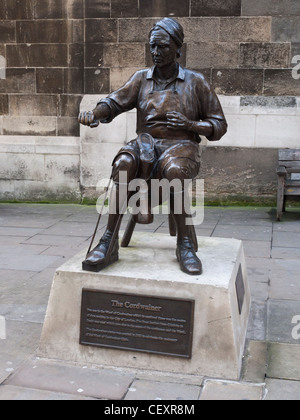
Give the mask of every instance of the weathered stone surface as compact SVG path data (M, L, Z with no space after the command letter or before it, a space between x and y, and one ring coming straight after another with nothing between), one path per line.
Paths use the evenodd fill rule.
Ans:
M300 38L300 16L291 16L287 17L274 17L272 20L272 41L277 42L299 42Z
M246 195L249 198L255 196L261 200L276 196L277 188L277 182L275 170L278 160L278 152L274 149L267 150L255 149L209 147L204 150L201 160L200 178L205 180L206 199L217 199L218 202L221 196L225 200L234 196L242 202ZM232 177L234 177L234 192L232 189ZM245 183L245 175L247 180Z
M72 41L72 21L60 20L36 20L34 21L23 21L17 22L17 43L66 43Z
M65 67L63 76L64 78L64 93L67 94L80 94L83 92L84 88L84 70L81 68L66 68Z
M59 110L59 115L62 116L72 116L76 115L76 117L79 113L79 111L80 103L82 99L82 95L64 95L60 97Z
M185 40L186 43L195 42L201 42L212 41L217 42L219 39L219 33L220 19L215 17L210 17L212 18L206 17L204 18L200 17L196 17L192 18L182 18L178 19L181 24L184 28Z
M80 133L80 128L78 122L78 117L59 117L57 121L57 135L60 136L70 136L79 137ZM74 114L75 116L78 112Z
M257 70L247 69L225 69L218 67L217 69L213 69L212 76L212 84L215 89L217 94L232 95L261 95L263 91L263 70L255 69Z
M32 116L24 117L12 117L8 116L4 117L3 124L3 135L40 135L49 136L56 135L56 127L57 117Z
M36 360L30 360L15 374L6 381L6 384L16 386L34 389L44 390L69 394L77 394L84 396L108 399L122 399L134 377L132 374L122 373L111 370L102 370L78 366L69 366L51 362Z
M293 344L271 343L269 344L268 361L268 366L267 377L269 378L293 380L300 381L300 346Z
M182 16L189 16L189 0L182 0L179 2L176 0L144 0L140 2L139 11L139 17L149 17L156 16L154 17L175 16L179 17Z
M93 42L104 43L117 42L118 31L117 30L117 19L89 19L85 21L85 42Z
M277 95L285 95L300 96L300 82L292 77L292 69L265 69L264 88L264 94L276 96Z
M257 68L286 68L290 66L290 45L286 43L244 43L240 45L240 67Z
M59 94L64 92L64 72L62 68L48 69L43 68L36 70L37 86L37 93L54 93Z
M2 95L1 93L0 98L0 115L4 115L8 114L9 110L8 95Z
M85 3L85 14L86 18L109 18L110 16L110 0L104 0L100 1L96 0L86 0Z
M111 0L111 17L137 17L138 15L138 11L139 1L137 0Z
M9 92L10 93L35 93L35 69L6 69L6 79L0 80L0 92L3 93Z
M112 68L115 67L145 67L145 52L144 43L132 43L130 44L105 44L103 52L103 66Z
M145 18L141 19L119 19L119 41L122 42L145 42L143 43L149 42L149 33L151 29L155 23L158 19L154 18Z
M16 30L15 26L16 26L14 21L0 21L0 42L7 43L11 42L15 42L16 38Z
M269 16L284 15L289 13L289 6L290 0L285 1L279 0L263 0L265 1L257 0L242 0L242 16Z
M227 401L234 400L232 401L243 400L262 400L264 388L263 385L249 384L245 383L220 381L214 380L207 380L204 384L203 390L200 397L200 400L205 401L205 400L222 401L222 400Z
M21 2L17 0L3 0L1 3L0 16L0 20L4 20L27 19L33 19L34 15L34 11L35 3L30 0L22 0Z
M88 68L84 70L85 94L95 94L108 93L110 85L110 74L109 69L105 68L96 68L92 69Z
M225 2L222 0L191 0L191 15L194 16L241 16L241 0L228 0Z
M7 53L6 58L8 67L19 67L23 68L32 67L63 67L67 66L68 60L68 52L66 44L20 44L16 45L7 45L6 49Z
M291 381L276 379L266 379L266 390L268 391L265 400L268 401L300 401L300 381Z
M13 116L56 116L58 109L58 95L10 95L10 115Z
M269 42L271 37L271 18L265 17L250 18L244 17L246 18L221 18L220 27L220 41L229 42L229 41L252 42Z
M244 365L242 379L244 381L258 383L264 383L267 367L267 354L268 344L263 341L250 341L245 355L244 361Z
M199 398L201 387L194 385L173 383L159 382L139 379L134 381L131 385L125 398L125 400L131 401L144 400L176 400L198 400Z
M84 16L83 0L68 0L64 2L63 1L64 12L64 16L65 16L70 19L82 19Z
M104 44L100 43L87 43L85 46L85 67L102 67L103 65L103 52Z
M221 66L224 68L235 68L238 66L239 56L239 43L207 43L189 43L187 50L187 67L195 69L210 68L217 68Z
M35 6L35 19L59 19L63 18L63 0L48 0L45 2L38 2Z

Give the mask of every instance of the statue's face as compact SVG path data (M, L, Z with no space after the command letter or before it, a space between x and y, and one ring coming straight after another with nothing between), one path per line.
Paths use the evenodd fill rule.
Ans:
M177 56L178 47L168 33L162 29L160 30L156 30L152 32L150 39L150 50L152 57L154 65L160 68L167 66L176 62Z

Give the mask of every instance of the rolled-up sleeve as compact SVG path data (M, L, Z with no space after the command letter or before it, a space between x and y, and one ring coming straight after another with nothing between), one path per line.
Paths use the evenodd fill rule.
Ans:
M207 138L210 141L218 141L226 134L228 126L226 119L224 115L222 107L218 98L216 94L212 88L204 78L204 82L202 88L201 100L202 116L203 121L206 121L211 123L213 127L213 135Z
M104 103L109 107L111 112L109 118L104 121L100 121L103 123L109 123L115 118L122 113L129 111L136 108L137 104L138 98L141 82L143 75L143 71L138 71L119 89L111 94L106 98L99 101L97 105Z

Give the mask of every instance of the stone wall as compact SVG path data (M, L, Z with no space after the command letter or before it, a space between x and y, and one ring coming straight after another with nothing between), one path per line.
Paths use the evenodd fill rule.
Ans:
M272 150L272 157L259 165L261 174L246 194L259 200L261 193L260 183L265 179L272 197L276 196L276 175L270 180L270 175L276 166L276 150L280 147L297 147L297 137L300 130L299 114L300 76L297 65L300 54L300 0L65 0L1 0L0 16L0 168L0 199L61 199L80 200L85 191L82 161L90 159L88 149L82 150L77 116L80 104L85 95L106 95L126 81L134 71L152 65L148 47L148 32L158 17L175 16L184 27L186 35L181 64L192 69L202 71L227 104L227 115L231 128L229 134L217 147L225 147L217 152L227 159L233 150L240 149L241 160L246 158L243 148L248 148L248 154L257 159L263 159L264 153L256 153L256 148ZM229 181L224 186L222 177L217 177L213 183L208 181L208 196L232 196L228 192L230 182L234 185L237 174L243 180L242 172L234 171L234 164ZM215 166L215 160L211 150L203 155L207 157L207 171L200 175L209 175ZM107 163L120 142L106 143ZM36 144L48 145L51 152L39 153ZM60 169L52 183L54 165ZM32 162L40 168L32 175ZM24 144L30 147L31 153L25 153ZM66 147L70 141L72 145L72 154ZM4 59L6 63L5 72L1 71Z

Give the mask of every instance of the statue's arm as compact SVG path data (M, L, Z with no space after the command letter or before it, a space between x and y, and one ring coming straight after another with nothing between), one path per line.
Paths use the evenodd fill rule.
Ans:
M101 123L109 123L117 116L132 109L136 106L140 86L143 75L143 71L138 71L132 76L124 86L112 93L106 98L101 100L97 105L93 111L81 112L78 118L79 123L89 126L92 128L97 127L101 121Z
M83 125L89 126L92 128L94 128L98 126L100 121L105 121L109 119L111 115L111 111L109 107L106 103L102 102L100 102L93 111L85 111L80 113L78 119L79 123Z

